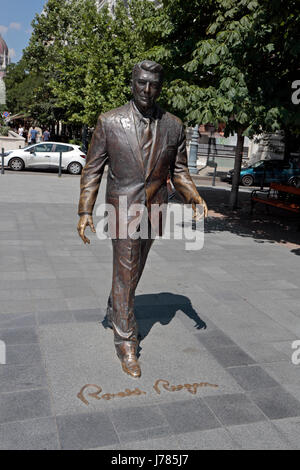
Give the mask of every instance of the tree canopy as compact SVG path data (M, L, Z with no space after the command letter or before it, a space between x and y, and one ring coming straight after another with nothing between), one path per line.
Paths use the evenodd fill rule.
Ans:
M227 0L184 2L180 0L162 0L163 8L160 9L160 20L157 24L164 24L164 40L161 47L151 50L158 58L165 59L170 79L167 95L167 102L190 124L225 123L225 136L235 132L238 136L231 200L232 207L236 207L244 136L284 130L287 138L291 132L299 132L300 109L291 102L291 87L299 68L298 61L300 45L299 35L300 3L292 0Z
M49 100L53 102L54 108L59 109L63 121L68 123L93 125L96 121L98 114L125 103L130 95L130 89L129 85L132 68L136 61L143 58L146 44L137 27L141 13L155 14L155 7L147 1L145 10L141 10L140 5L132 6L130 16L122 1L118 4L113 18L105 8L98 12L94 0L48 0L42 15L37 15L32 25L33 31L29 45L24 52L24 59L30 71L43 79L39 91L45 86L49 92Z
M196 0L189 2L182 0L162 0L159 8L147 0L131 0L127 10L122 0L118 4L112 17L106 8L97 11L95 0L48 0L42 14L36 16L32 24L33 32L20 64L10 66L6 80L8 91L8 101L14 112L28 109L44 121L47 114L52 118L58 116L66 122L93 125L99 113L124 103L130 95L129 83L133 64L145 57L155 59L164 65L166 80L161 101L189 124L225 122L227 134L241 128L249 135L266 130L289 128L293 131L299 129L299 108L291 103L291 84L297 77L300 44L298 36L300 16L299 3L295 0Z
M144 0L129 0L126 8L122 0L118 2L113 15L105 8L98 11L94 0L48 0L42 13L36 16L32 23L33 31L29 44L20 63L9 65L6 81L9 108L11 112L28 111L39 123L49 125L51 121L59 121L79 127L94 125L100 113L124 104L130 96L130 83L132 67L137 61L147 58L160 62L165 68L165 81L160 102L190 125L224 122L226 135L236 132L238 136L233 200L235 205L244 135L252 135L266 131L284 130L286 137L300 132L300 108L291 102L292 82L299 79L300 23L300 3L296 0L161 0L155 3Z

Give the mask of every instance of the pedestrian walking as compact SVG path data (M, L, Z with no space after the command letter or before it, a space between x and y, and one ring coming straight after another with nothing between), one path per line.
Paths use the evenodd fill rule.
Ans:
M44 132L42 137L44 142L46 142L50 140L50 133L48 129L47 128Z
M33 126L32 129L31 128L29 135L30 133L30 142L31 144L35 144L36 142L38 132L35 128L35 126Z

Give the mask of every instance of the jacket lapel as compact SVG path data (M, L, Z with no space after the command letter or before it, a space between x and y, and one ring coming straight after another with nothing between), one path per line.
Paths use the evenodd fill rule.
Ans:
M126 135L127 140L132 152L134 157L138 162L144 173L145 171L143 161L140 148L138 141L135 124L132 109L129 103L127 110L127 114L120 118L121 123Z

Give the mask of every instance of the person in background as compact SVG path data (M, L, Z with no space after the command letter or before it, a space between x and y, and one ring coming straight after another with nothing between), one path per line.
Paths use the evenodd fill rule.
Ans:
M30 142L31 144L35 144L36 142L38 132L35 128L35 127L34 125L30 131Z
M18 135L21 137L23 137L24 131L24 129L22 125L20 123L18 130Z
M48 129L46 129L43 134L43 138L42 136L44 142L46 142L50 140L50 133Z

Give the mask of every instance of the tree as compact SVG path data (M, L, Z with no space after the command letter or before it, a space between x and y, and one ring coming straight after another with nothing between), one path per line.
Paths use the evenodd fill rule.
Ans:
M28 111L34 100L35 94L41 83L41 79L35 74L29 72L24 59L22 59L16 64L12 63L7 68L7 72L5 78L5 82L7 94L7 107L11 112L16 113L24 112Z
M5 110L5 109L4 105L0 105L0 136L8 136L9 128L6 124L5 119L4 119L2 114Z
M64 122L80 126L84 124L94 125L100 112L104 112L114 107L124 104L130 95L129 81L133 65L139 58L143 57L144 46L143 39L139 34L136 24L139 20L140 9L132 8L130 16L122 1L115 8L114 18L110 14L106 8L97 13L96 5L94 0L48 0L42 15L37 15L33 23L33 33L28 47L25 51L25 57L30 69L39 75L43 76L43 82L47 84L56 107L62 111ZM152 13L156 11L153 5L147 2L147 7Z
M228 0L184 2L183 0L162 0L163 8L160 9L160 25L165 24L160 48L149 50L169 62L169 76L167 98L169 104L190 124L226 122L226 135L236 132L238 136L233 183L230 198L230 204L233 209L237 206L237 200L244 134L252 136L263 131L275 131L283 128L287 132L299 130L299 109L291 104L291 82L298 69L298 58L300 46L298 36L300 16L299 3L291 0ZM155 25L150 21L149 30L155 29Z
M284 130L287 137L292 133L299 132L300 117L299 108L291 102L291 86L298 72L300 5L296 0L198 0L189 3L184 0L161 0L159 8L147 0L130 0L126 9L123 1L118 2L113 18L105 8L97 12L94 0L48 0L41 15L37 15L33 23L33 33L24 57L26 71L22 81L37 80L29 107L33 116L44 121L52 119L59 120L78 129L85 125L93 126L99 114L126 102L130 95L129 83L132 67L139 59L148 58L159 61L165 68L165 82L160 102L189 124L208 123L217 125L221 122L226 123L225 134L237 133L238 139L235 162L234 176L230 200L231 207L236 208L244 137L267 131Z
M100 112L105 112L113 108L123 105L131 97L130 84L132 69L135 63L144 58L145 44L136 27L139 20L139 11L132 8L129 12L125 7L122 1L116 5L113 18L106 9L98 14L98 20L93 40L90 46L92 50L87 63L85 85L84 89L85 101L85 114L84 119L87 124L95 123ZM151 11L154 11L153 5Z
M66 123L82 124L78 118L82 114L83 88L85 73L85 63L87 59L88 49L87 44L83 47L85 36L84 28L92 30L93 26L91 19L96 11L95 2L90 1L82 2L75 0L67 1L48 0L42 14L36 16L32 24L33 30L29 45L24 52L24 57L29 66L30 70L42 78L42 83L37 95L38 101L33 112L42 119L48 113L50 119L62 120ZM91 18L86 19L86 14L90 14Z

